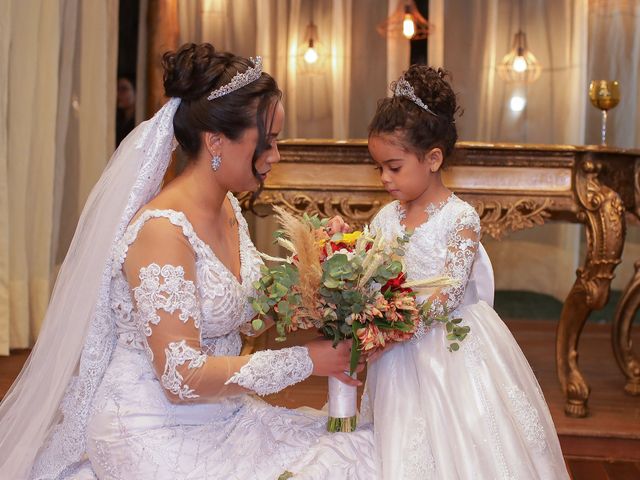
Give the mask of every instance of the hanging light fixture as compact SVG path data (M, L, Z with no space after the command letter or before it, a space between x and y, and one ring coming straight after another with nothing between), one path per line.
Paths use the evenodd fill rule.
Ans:
M522 21L523 9L521 0L519 4L519 28L514 37L511 50L508 54L504 56L498 70L501 77L508 82L527 83L531 83L535 81L540 77L541 71L541 65L533 53L529 50L525 33L522 29Z
M315 47L315 44L317 40L317 26L311 21L307 27L305 44L303 48L304 49L303 58L305 62L309 64L315 64L318 60L319 56Z
M415 0L406 0L403 2L399 3L398 7L394 13L377 26L378 33L385 37L396 38L403 37L410 40L415 40L426 39L429 33L430 27L430 23L420 13L414 1Z
M297 51L298 61L298 72L302 74L319 74L323 73L324 63L328 55L327 56L324 46L318 41L318 27L313 21L314 2L310 2L310 11L311 11L309 23L305 30L305 34L302 41L298 45Z

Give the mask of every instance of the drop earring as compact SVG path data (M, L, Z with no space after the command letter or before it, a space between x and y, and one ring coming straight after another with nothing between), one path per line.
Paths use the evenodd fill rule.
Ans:
M211 161L211 166L214 171L218 171L221 165L222 159L220 155L216 153L212 158Z

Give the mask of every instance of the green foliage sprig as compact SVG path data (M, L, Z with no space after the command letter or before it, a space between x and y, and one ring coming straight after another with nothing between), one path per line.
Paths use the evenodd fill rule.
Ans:
M421 313L424 325L426 326L430 326L435 322L442 323L446 330L447 334L446 338L451 342L448 347L449 352L459 351L460 346L458 342L462 342L466 337L470 331L470 326L459 326L463 319L461 318L451 318L446 310L440 315L429 314L432 306L431 302L425 302L421 308Z

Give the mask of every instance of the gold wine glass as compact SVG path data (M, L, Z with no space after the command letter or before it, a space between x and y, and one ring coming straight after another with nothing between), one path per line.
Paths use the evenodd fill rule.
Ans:
M619 104L620 98L620 89L618 81L604 80L591 80L589 88L589 97L592 105L602 111L601 142L602 147L606 145L606 134L607 112Z

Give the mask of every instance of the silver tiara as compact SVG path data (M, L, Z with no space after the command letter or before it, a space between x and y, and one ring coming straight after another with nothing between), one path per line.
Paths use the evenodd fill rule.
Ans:
M426 111L433 115L437 117L438 115L434 112L416 95L414 90L410 83L403 76L396 82L394 92L394 96L399 97L404 97L410 99L414 103Z
M207 99L212 100L223 96L241 88L257 80L262 75L262 57L260 56L248 58L253 62L254 66L241 73L237 73L231 80L230 82L211 92Z

